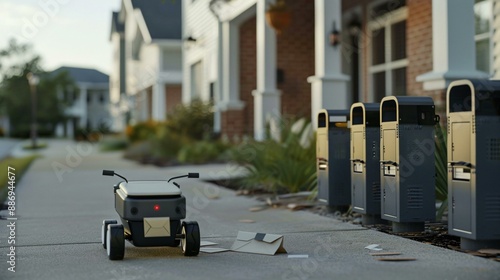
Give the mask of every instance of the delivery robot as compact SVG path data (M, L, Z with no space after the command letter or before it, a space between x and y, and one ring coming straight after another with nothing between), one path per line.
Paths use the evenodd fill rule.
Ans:
M129 181L124 177L111 170L103 170L103 176L117 176L125 180L114 186L115 208L121 220L121 225L115 220L103 220L101 236L103 247L107 250L107 254L110 260L123 260L125 250L125 239L137 247L149 247L162 246L177 247L181 245L182 251L185 256L197 256L200 248L200 233L198 223L194 221L180 221L186 217L186 198L182 195L179 184L171 180L182 178L199 178L199 173L189 173L185 175L173 177L168 180L140 181Z

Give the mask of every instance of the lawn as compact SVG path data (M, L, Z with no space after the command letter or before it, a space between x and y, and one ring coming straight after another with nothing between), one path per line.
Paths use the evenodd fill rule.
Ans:
M26 156L28 157L16 158L6 158L0 161L0 204L2 204L6 197L8 192L7 190L8 182L8 167L15 168L15 170L11 170L9 171L14 172L15 176L15 183L19 182L23 174L27 169L32 162L38 156Z

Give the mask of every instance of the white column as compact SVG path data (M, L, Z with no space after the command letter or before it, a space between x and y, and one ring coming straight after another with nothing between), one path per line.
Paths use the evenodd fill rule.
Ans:
M221 117L223 89L224 72L223 69L224 66L223 61L223 24L219 20L218 25L217 57L217 76L215 85L214 108L214 132L221 132Z
M422 82L424 90L434 90L443 89L447 87L451 81L466 78L487 78L488 74L476 70L476 58L475 42L474 37L475 33L474 0L432 0L432 21L433 43L433 70L417 77L417 81Z
M80 97L81 111L79 123L80 128L85 129L87 125L88 121L88 108L87 97L89 94L88 89L85 87L80 87ZM90 96L91 98L91 102L95 102L94 100L94 96ZM76 129L78 128L74 128L72 129Z
M239 29L237 25L229 21L227 21L222 23L221 31L222 31L222 51L221 55L222 59L222 98L221 107L222 111L231 110L241 110L245 104L239 99L239 57Z
M257 89L253 91L254 101L254 138L257 140L263 140L265 137L265 131L266 121L270 118L279 118L281 111L281 93L276 86L277 58L276 35L274 30L266 24L265 13L268 6L269 0L257 0L257 24L256 28L257 48Z
M332 109L348 109L350 108L347 84L350 78L342 73L342 49L340 45L334 47L329 44L329 35L333 27L334 21L338 30L342 30L341 4L341 0L315 0L315 76L308 77L308 82L311 83L311 115L313 127L317 128L317 115L319 110L323 108Z
M152 110L152 114L153 120L160 121L165 120L166 118L166 103L165 88L164 84L160 82L156 82L153 86L152 91Z

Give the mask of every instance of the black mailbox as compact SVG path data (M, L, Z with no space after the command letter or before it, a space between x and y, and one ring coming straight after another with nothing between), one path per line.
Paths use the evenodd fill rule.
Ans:
M435 221L435 157L434 126L436 121L434 104L431 97L389 96L382 99L380 110L381 148L380 162L381 190L382 194L381 207L381 217L393 223L393 232L424 231L425 221Z
M359 213L363 214L363 225L381 223L380 216L381 209L380 196L380 103L354 103L351 107L351 187L351 199L353 211Z
M500 185L498 178L500 170L500 81L488 80L461 80L450 83L447 94L448 172L448 224L448 230L450 234L461 237L461 248L469 250L475 250L487 247L493 247L500 248Z
M349 110L328 110L322 109L318 114L317 145L316 143L317 165L318 187L318 200L326 202L331 207L347 206L351 203L350 182L350 176L348 176L350 169L350 157L349 153L350 147L349 120Z

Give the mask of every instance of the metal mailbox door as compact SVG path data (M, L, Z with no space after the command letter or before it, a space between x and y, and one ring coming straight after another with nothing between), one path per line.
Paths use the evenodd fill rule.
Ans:
M352 182L353 190L352 202L353 208L360 210L366 210L366 201L365 197L366 187L366 176L364 164L365 160L364 152L365 148L365 143L363 133L363 128L355 131L353 126L352 139L352 174Z
M385 181L383 194L382 195L382 204L384 208L383 215L387 215L396 218L397 216L397 205L398 201L397 182L398 182L397 178L398 174L397 168L396 147L397 149L396 129L383 129L382 146L382 172L383 180Z
M451 197L452 225L453 229L470 233L472 229L472 204L471 200L472 196L471 181L471 134L471 121L459 122L455 122L451 121L451 138L452 144L450 169L451 175Z

